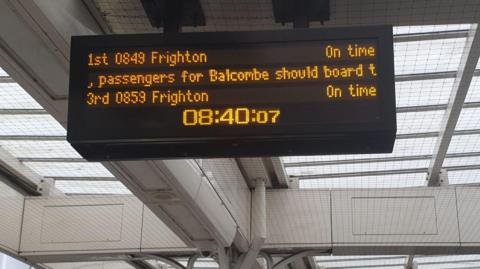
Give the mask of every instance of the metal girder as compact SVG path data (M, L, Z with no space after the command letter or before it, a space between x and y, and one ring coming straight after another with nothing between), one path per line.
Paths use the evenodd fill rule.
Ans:
M420 112L427 111L442 110L446 110L448 106L446 105L448 104L441 104L439 105L429 105L419 106L403 107L397 108L397 113ZM467 102L469 103L464 103L463 108L476 108L480 107L480 102Z
M309 264L310 269L319 269L318 266L317 262L316 262L314 257L312 256L308 256L307 258L306 256L307 262L308 266Z
M344 266L323 266L323 268L328 269L356 269L371 268L388 267L405 266L405 264L403 263L391 263L393 264L384 265L386 264L368 265L362 265Z
M66 137L64 136L46 136L28 135L0 135L0 140L25 140L44 141L66 141Z
M237 158L236 161L245 179L248 186L252 189L255 187L255 182L257 179L261 179L265 181L267 188L288 188L288 177L283 166L283 163L279 157L272 157L270 158Z
M272 183L271 172L270 174L264 162L264 158L236 158L235 160L246 182L250 189L255 189L255 183L257 179L262 179L265 183L268 188L272 187Z
M305 250L307 251L303 251L296 253L292 254L284 258L273 266L273 269L283 269L289 264L299 259L302 259L303 257L319 255L324 254L323 252L316 250Z
M396 75L395 78L395 82L414 81L421 80L442 79L455 78L457 74L457 71L444 71L444 72L422 73L416 74L412 74ZM480 70L475 70L473 75L476 76L480 76Z
M23 157L19 157L18 160L22 162L60 162L77 163L81 163L88 162L84 159L80 158L39 158Z
M432 158L432 155L417 155L415 156L388 157L382 158L373 158L351 159L341 160L321 161L299 162L289 163L285 163L285 168L294 167L299 167L320 166L327 165L350 164L362 163L381 162L403 161L418 160L423 160ZM459 153L447 154L445 158L473 157L477 157L480 156L480 152L469 152L465 153Z
M15 83L15 82L11 77L5 76L0 76L0 83Z
M449 264L468 263L472 262L476 262L480 263L480 259L476 258L467 258L467 259L451 261L433 261L417 262L418 265L432 265ZM477 265L476 265L477 267L479 266ZM456 266L455 268L457 268Z
M147 262L143 260L127 260L126 263L127 263L131 266L136 269L156 269L156 267L154 267Z
M49 177L55 180L63 180L80 181L118 181L115 177Z
M415 255L408 255L407 261L405 267L405 269L414 269L414 261Z
M13 156L4 149L0 147L0 180L4 181L8 185L25 195L38 195L41 193L37 189L43 178L31 169L24 164L19 161Z
M412 169L401 169L395 170L373 171L352 172L342 173L319 174L305 175L292 175L290 176L295 177L300 180L317 179L330 178L353 177L371 176L386 175L403 174L422 173L426 173L428 168L414 168Z
M261 179L257 179L255 189L252 196L252 205L251 234L252 232L250 246L248 251L240 257L234 267L236 269L249 269L253 268L256 263L256 259L258 256L262 247L267 236L266 217L266 190L265 181Z
M387 175L402 174L423 173L427 173L429 168L412 168L410 169L384 170L376 171L349 172L345 173L316 174L308 175L292 175L290 176L295 177L301 180L316 179L329 178L352 177L370 176ZM442 167L448 171L473 170L480 169L480 165L466 165L462 166L454 166Z
M401 134L397 135L396 139L403 139L422 138L433 137L437 137L441 134L438 132L429 132L425 133L419 133L405 134ZM458 130L453 132L453 136L466 135L471 135L480 134L480 129L474 129L470 130Z
M329 260L322 260L320 259L316 261L318 263L316 264L323 262L342 262L361 261L372 261L385 260L389 260L398 259L402 257L401 255L395 255L393 256L384 256L368 257L370 256L358 257L358 256L353 258L349 257L343 257L337 256L340 257L335 259Z
M455 78L454 84L449 101L447 109L442 120L440 137L437 141L434 151L434 155L429 167L427 180L428 182L428 186L439 186L439 174L451 140L465 100L473 75L475 69L479 59L480 53L480 30L475 23L471 28L466 43L459 66L459 69Z
M111 34L113 33L110 26L109 25L104 19L104 18L96 6L94 2L94 0L82 0L82 1L97 23L102 30L104 34Z
M0 115L40 115L49 114L48 112L42 109L0 109Z
M425 33L411 34L407 34L395 35L394 38L394 42L412 42L417 41L434 40L439 39L460 38L464 38L468 36L468 31L464 30L460 30L456 31L451 31L431 32Z
M274 175L274 181L276 186L282 188L288 188L289 186L289 179L282 161L279 157L270 157L272 158L268 158L265 162L267 167Z

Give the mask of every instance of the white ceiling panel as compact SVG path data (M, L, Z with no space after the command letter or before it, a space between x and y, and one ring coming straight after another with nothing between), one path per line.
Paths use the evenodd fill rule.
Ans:
M444 161L443 165L444 167L459 166L478 165L480 165L480 156L474 156L470 157L464 157L446 158Z
M480 136L479 134L475 134L473 135L459 135L453 136L449 146L447 154L448 153L455 153L476 152L480 152Z
M85 194L132 194L121 182L117 181L96 181L74 180L55 180L55 187L64 193L69 194L78 194L76 195Z
M480 182L480 169L476 169L474 170L466 170L452 171L448 171L448 178L449 184L479 184Z
M7 76L9 75L5 72L7 71L4 71L1 67L0 69L0 76Z
M399 157L406 156L429 155L433 154L433 150L436 142L437 137L429 137L425 138L405 139L397 139L395 142L394 148L392 153L380 154L362 154L340 155L328 155L306 156L296 156L282 157L283 163L313 162L311 161L325 161L348 160L360 159L375 158L380 158Z
M396 97L397 107L404 107L419 106L432 105L447 104L453 85L454 81L453 77L448 79L420 80L410 81L396 82Z
M20 140L0 140L0 146L10 152L14 156L18 158L81 158L80 154L77 153L70 145L67 141L46 141Z
M367 268L370 266L376 268L380 266L400 266L406 262L406 257L401 257L394 259L378 259L364 260L358 259L360 260L344 261L317 261L317 265L323 266L327 268L344 268L359 267L363 267Z
M455 129L458 130L467 130L480 129L480 108L464 108L461 113Z
M57 269L136 269L125 262L123 261L99 261L97 262L82 262L60 263L48 263L44 264L46 268Z
M435 110L433 111L413 112L401 113L397 113L397 134L411 134L415 133L436 132L440 132L440 124L445 110Z
M478 76L474 76L470 85L465 101L466 103L471 102L480 102L480 77Z
M0 135L17 135L40 136L65 136L66 132L64 128L50 115L0 115Z
M412 187L425 186L426 173L411 173L409 174L386 175L378 176L362 176L350 177L328 178L301 180L299 180L299 188L323 188L327 189L346 188L389 188Z
M326 174L349 173L354 173L370 171L384 171L406 169L427 168L430 161L429 158L425 160L395 161L385 162L354 163L352 164L325 165L317 166L295 167L287 167L286 169L288 174L292 176L302 176L313 175Z
M399 35L409 34L430 33L437 32L454 31L469 30L471 26L470 24L449 24L447 25L434 25L412 26L402 26L394 27L393 30L394 34Z
M28 166L36 172L41 175L45 177L114 177L104 166L99 163L80 163L58 162L23 162Z
M16 83L0 83L0 109L41 109L42 107L22 88Z
M413 74L439 72L452 71L456 71L459 65L462 52L465 44L466 38L454 38L450 39L430 40L422 41L406 42L394 43L395 75Z

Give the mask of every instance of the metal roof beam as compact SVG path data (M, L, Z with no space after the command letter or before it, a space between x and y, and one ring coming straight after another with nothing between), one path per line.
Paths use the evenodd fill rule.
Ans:
M75 181L119 181L114 177L48 177L53 179L56 181L68 181L66 180Z
M435 40L441 39L460 38L464 38L468 37L468 31L466 30L456 30L452 31L448 31L432 32L412 34L406 34L394 35L394 42L412 42L416 41Z
M374 158L354 159L323 161L300 162L286 163L284 164L286 168L293 167L300 167L321 166L329 165L350 164L364 163L379 162L387 162L400 161L423 160L432 158L432 155L416 155L414 156L387 157L385 158ZM476 157L480 156L480 152L468 152L464 153L459 153L447 154L445 158L473 157Z
M437 105L431 105L417 106L403 107L397 108L397 113L419 112L427 111L442 110L446 110L447 108L447 104L441 104ZM476 108L480 107L480 102L468 102L463 105L463 108Z
M386 264L368 265L362 265L344 266L328 266L320 265L324 267L322 268L329 269L352 269L371 268L388 268L401 266L405 266L405 263L395 263L393 264Z
M403 134L397 135L396 139L407 139L420 138L435 137L439 136L440 132L429 132L425 133L421 133ZM453 132L453 136L468 135L473 135L480 134L480 129L474 129L470 130L458 130Z
M440 136L435 147L434 154L428 170L428 186L439 186L439 176L452 136L454 135L455 127L458 121L473 75L480 56L480 34L476 24L471 27L460 63L458 72L455 78L454 85L449 101L447 109L442 120Z
M52 162L73 163L86 162L86 160L81 158L33 158L23 157L19 157L18 160L22 162Z
M388 260L404 258L407 256L401 255L396 255L392 256L378 256L372 257L368 256L358 257L358 256L353 258L338 256L336 256L340 258L336 259L332 259L328 260L317 259L316 262L318 263L325 262L323 263L334 262L342 262L361 261L369 261Z
M371 171L354 172L340 173L320 174L304 175L290 175L301 180L331 178L354 177L369 176L388 175L401 174L424 173L428 173L428 168L412 168L410 169L387 170ZM480 169L480 165L466 165L462 166L454 166L442 167L448 171L473 170Z
M40 115L49 114L48 112L43 109L0 109L0 115Z
M66 141L66 137L64 136L47 136L25 135L0 135L0 140L25 140L44 141Z
M0 83L15 83L15 82L11 77L7 76L0 76Z

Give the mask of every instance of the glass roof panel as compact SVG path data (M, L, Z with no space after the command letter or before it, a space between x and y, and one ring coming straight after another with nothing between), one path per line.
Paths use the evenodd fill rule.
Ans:
M470 28L470 24L449 24L445 25L433 25L411 26L401 26L393 27L393 32L395 35L406 34L413 34L424 33L437 32L452 31L465 30L469 30Z
M55 187L61 191L66 194L120 194L132 194L121 182L117 181L98 181L76 180L55 180Z
M397 139L395 142L394 148L392 153L382 154L362 154L340 155L328 155L306 156L296 156L282 157L283 162L287 164L290 163L306 162L319 161L351 160L355 159L378 158L398 157L405 156L428 155L433 154L433 150L436 142L437 137L429 137L425 138Z
M41 136L65 136L66 132L64 128L50 115L0 115L0 135L18 135Z
M480 108L463 108L461 112L460 116L455 129L458 130L469 130L480 129Z
M480 169L476 169L474 170L464 170L452 171L448 171L448 178L449 184L463 184L480 183Z
M470 157L464 157L446 158L444 161L443 166L446 167L457 166L476 165L480 165L480 156L474 156Z
M465 101L466 103L471 102L480 102L480 76L474 76L470 85Z
M458 70L458 68L462 52L465 44L466 38L453 38L449 39L441 39L421 41L403 42L394 43L394 51L395 75L413 74L439 72L452 71Z
M339 268L364 267L366 268L369 266L375 267L382 266L401 266L405 264L407 257L403 256L396 257L391 257L383 259L380 257L368 259L365 258L363 259L360 258L356 260L341 259L335 260L316 260L318 265L323 266L328 268L332 267Z
M80 154L77 153L70 145L67 141L46 141L18 140L0 140L0 146L4 148L9 152L15 157L20 158L81 158Z
M476 134L472 135L457 135L453 136L449 146L447 154L448 153L455 153L476 152L480 152L480 134Z
M447 104L453 86L454 78L447 79L422 80L410 81L396 82L396 97L397 107L402 107L419 106L430 105Z
M195 268L218 268L218 264L214 259L210 258L198 258L195 263L194 269ZM185 266L187 266L188 262L188 258L176 258L175 260L181 264Z
M352 164L324 165L320 166L300 167L286 167L287 173L292 176L301 176L312 175L327 174L348 173L352 173L370 171L383 171L405 169L409 169L424 168L428 167L430 160L426 158L426 160L395 161L387 162L354 163Z
M476 269L480 268L480 262L455 262L451 263L433 264L424 264L426 265L421 264L416 267L419 269Z
M438 262L450 262L461 261L479 259L480 261L480 255L446 255L444 256L416 256L414 257L414 261L419 263Z
M58 263L47 263L43 264L48 267L46 268L57 269L136 269L123 261L99 261L97 262L80 262Z
M417 133L434 132L438 132L440 128L440 124L445 110L436 110L432 111L414 112L401 113L397 113L397 134L408 134Z
M0 109L41 109L42 107L22 88L16 83L0 83Z
M0 76L7 76L9 75L5 72L7 71L4 71L1 67L0 69Z
M83 163L65 162L23 162L28 166L36 172L41 175L45 177L114 177L104 166L99 163L95 163L87 162Z
M328 178L301 180L299 182L299 188L323 188L327 189L342 188L388 188L411 187L425 186L426 173L410 173L408 174L385 175L377 176L364 176L350 177Z

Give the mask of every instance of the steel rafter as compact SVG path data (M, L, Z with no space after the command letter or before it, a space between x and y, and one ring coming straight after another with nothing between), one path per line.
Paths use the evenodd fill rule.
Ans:
M440 136L436 144L433 157L428 170L428 186L439 186L439 176L451 139L454 134L456 125L458 121L466 96L472 80L476 66L478 62L480 54L480 34L476 24L473 24L471 28L468 36L454 83L452 91L446 111L442 120Z

